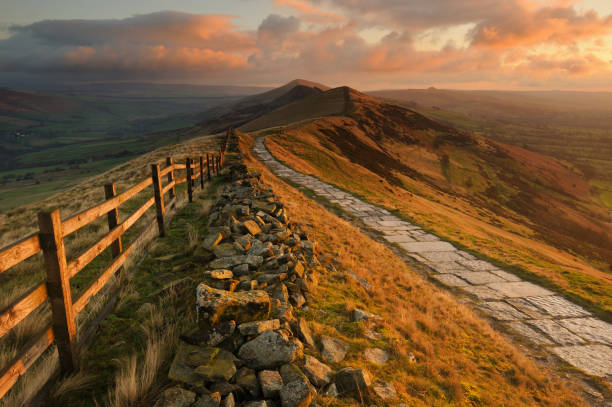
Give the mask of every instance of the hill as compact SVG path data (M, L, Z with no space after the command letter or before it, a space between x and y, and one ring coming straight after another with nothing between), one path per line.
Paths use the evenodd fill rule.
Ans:
M429 118L413 110L378 100L347 87L346 105L341 115L320 118L319 112L311 112L311 120L264 132L273 135L269 141L272 148L292 166L398 212L428 228L475 251L521 268L533 278L542 279L603 310L612 311L612 282L608 274L612 258L611 236L612 224L607 210L592 197L589 183L577 171L549 157L461 130ZM309 98L282 108L296 110L301 106L309 106ZM330 98L330 106L336 100L334 89L319 96ZM301 120L309 117L303 111L299 116Z
M203 121L199 123L202 128L213 133L222 131L228 127L238 127L254 120L288 104L320 93L329 89L327 86L317 83L299 79L296 79L282 86L263 93L246 97L233 104L212 109L202 113Z

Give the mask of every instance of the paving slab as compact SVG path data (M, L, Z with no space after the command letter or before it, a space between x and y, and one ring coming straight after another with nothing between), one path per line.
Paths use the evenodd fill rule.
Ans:
M483 285L497 282L501 282L505 281L500 277L488 272L472 272L468 271L464 272L459 271L459 272L454 273L459 275L463 279L467 281L473 285Z
M531 328L522 322L518 321L508 322L507 324L511 329L525 337L532 342L541 345L554 345L554 343L550 340L540 333Z
M605 345L585 345L583 346L569 346L552 348L551 351L570 364L584 371L589 374L602 377L606 377L612 381L612 348Z
M501 321L508 321L526 319L526 315L522 313L510 305L504 302L498 301L487 301L476 304L483 309L494 318Z
M422 257L434 263L440 262L444 262L455 261L461 258L457 253L453 251L448 252L418 252ZM401 246L412 243L403 243L398 245Z
M560 324L569 330L587 341L592 342L612 345L612 325L603 321L593 318L573 318L571 319L565 319L559 320Z
M553 293L543 288L529 282L520 281L522 282L511 282L495 283L489 284L489 287L498 291L508 297L519 297L538 296L542 296L553 295Z
M582 339L565 328L555 321L546 319L542 319L540 320L533 320L527 321L528 324L543 332L555 342L561 345L576 345L585 343Z
M449 242L417 242L401 245L404 249L410 252L415 252L419 253L424 252L448 252L457 250Z
M487 271L500 277L506 281L516 282L523 281L519 277L515 275L502 270L497 268L493 268Z
M452 261L448 262L440 262L434 263L430 266L433 268L437 271L441 273L452 273L455 271L470 271L465 268L456 262Z
M490 263L487 262L482 260L471 260L463 259L459 261L459 263L472 270L477 271L487 271L491 270L496 269L496 267Z
M591 315L581 307L559 296L531 296L526 298L526 300L535 305L549 315L555 317L577 317Z
M529 316L530 319L543 319L550 318L550 316L524 298L518 297L520 298L509 298L505 301L518 309L525 314Z
M497 291L490 288L486 286L470 286L468 287L463 287L464 290L482 300L500 300L505 297Z
M454 287L458 287L469 286L469 283L452 274L440 274L432 276L446 286Z
M411 237L407 235L386 235L385 234L384 239L392 243L405 243L414 242L415 240Z

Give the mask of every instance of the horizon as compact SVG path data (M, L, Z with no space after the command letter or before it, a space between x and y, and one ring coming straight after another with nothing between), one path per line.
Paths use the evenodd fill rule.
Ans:
M163 83L217 86L249 86L274 87L289 82L292 77L308 77L335 86L347 85L365 91L399 89L427 89L513 91L553 91L612 92L612 4L603 0L511 0L501 5L496 2L435 0L408 4L398 0L382 0L366 3L356 3L343 0L234 0L202 4L191 0L140 2L111 0L102 5L85 4L72 0L50 5L42 0L0 5L0 71L3 77L0 86L19 88L18 84L56 83L68 80L79 83L118 82Z

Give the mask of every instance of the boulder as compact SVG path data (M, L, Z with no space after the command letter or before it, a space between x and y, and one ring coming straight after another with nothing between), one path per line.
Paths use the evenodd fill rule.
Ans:
M241 265L234 266L232 270L233 270L234 275L238 276L242 276L250 274L249 269L249 265L247 264L239 264Z
M379 365L384 365L389 360L389 356L387 352L381 349L377 348L367 348L364 353L365 358L371 363Z
M203 363L195 368L194 373L202 377L205 382L229 381L233 377L236 372L236 367L234 363L234 356L229 352L220 349L216 349L216 352L213 357Z
M241 346L238 355L249 367L256 369L264 369L276 367L286 363L291 362L301 356L303 352L303 346L300 341L295 338L291 337L284 331L265 331L252 340L247 342Z
M375 394L382 399L385 400L396 399L397 395L394 385L390 383L377 380L372 384L372 388Z
M258 372L258 377L263 396L268 399L275 398L279 395L283 382L281 376L278 371L274 370L263 370Z
M231 268L237 265L244 264L248 264L251 268L255 268L259 266L263 263L263 257L249 254L244 255L237 255L225 257L218 258L214 260L209 263L209 267L216 269L222 269Z
M219 258L235 256L241 254L239 250L237 248L233 243L222 243L212 248L214 255Z
M255 236L260 233L261 233L261 229L257 223L255 221L251 220L247 220L243 222L243 226L251 235Z
M210 250L211 249L218 245L223 239L223 235L218 232L214 232L207 235L202 244L203 247Z
M281 367L280 372L283 381L283 385L280 391L281 407L308 407L312 401L313 393L311 389L307 378L294 364L286 364Z
M174 386L165 390L158 399L154 406L155 407L189 407L195 400L196 393L184 389L178 386Z
M305 362L303 368L304 372L312 384L320 388L328 384L332 379L332 369L315 358L306 354L305 358Z
M326 361L334 363L338 363L342 361L345 357L349 347L349 344L341 340L327 336L321 336L322 356Z
M300 340L309 347L313 349L315 348L315 342L312 336L311 331L306 321L303 317L300 317L294 325L294 330Z
M181 339L188 343L193 345L208 346L214 347L221 343L231 336L234 332L236 327L236 322L232 320L230 321L223 321L218 323L212 327L203 325L205 324L200 324L200 327L191 332L180 336Z
M301 293L298 292L291 294L291 298L290 296L291 301L295 307L300 308L306 303L306 299L305 298Z
M260 388L258 379L256 374L254 370L244 367L236 372L235 379L235 383L243 389L247 393L252 397L259 397L260 393Z
M270 312L270 300L268 294L264 291L255 290L236 292L230 292L212 288L201 282L197 287L196 292L196 306L198 318L209 323L212 326L221 321L231 320L235 320L236 324L240 324L256 320L264 320L268 319Z
M203 395L193 406L194 407L219 407L219 406L221 402L221 397L220 393L216 392L217 393L212 393L207 395Z
M231 270L223 269L220 269L216 270L208 271L204 274L213 279L219 280L232 279L233 277L233 273Z
M241 335L246 336L258 335L263 332L267 331L280 329L280 322L277 318L272 320L260 321L254 321L241 324L238 328Z
M336 375L335 382L340 395L352 397L359 401L368 401L369 397L369 392L368 387L370 384L370 377L367 372L358 368L348 367L339 371Z
M364 321L375 320L379 320L382 318L379 316L364 310L357 308L353 310L353 319L355 322Z
M197 375L194 371L196 367L212 359L215 355L215 348L204 348L180 342L179 346L169 370L168 376L171 380L188 384L195 387L202 386L204 385L204 381L201 376Z

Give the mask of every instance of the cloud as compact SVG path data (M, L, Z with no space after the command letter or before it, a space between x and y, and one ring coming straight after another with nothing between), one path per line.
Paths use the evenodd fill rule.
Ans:
M166 11L115 20L47 20L23 26L13 26L9 29L13 35L0 43L0 70L16 72L79 72L131 74L145 73L158 74L162 73L199 72L206 73L227 70L244 69L247 65L248 54L256 48L253 33L238 31L228 15L198 15Z
M548 1L549 6L543 8L539 0L431 0L424 2L397 0L275 0L280 7L295 11L295 16L272 14L263 19L256 30L242 30L232 23L233 16L182 13L166 11L113 20L48 20L10 28L12 37L0 41L0 72L30 72L36 75L61 74L78 75L83 78L94 75L110 78L136 77L141 80L164 78L232 83L278 83L298 77L310 77L321 82L362 84L411 83L490 83L493 88L539 84L546 88L562 82L565 86L608 86L612 81L611 55L604 40L611 32L611 16L601 16L592 11L577 11L570 1ZM465 35L463 41L444 40L436 47L419 47L418 40L427 34L436 36L436 31ZM369 28L384 30L383 38L367 41L360 33Z

